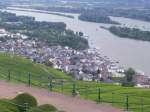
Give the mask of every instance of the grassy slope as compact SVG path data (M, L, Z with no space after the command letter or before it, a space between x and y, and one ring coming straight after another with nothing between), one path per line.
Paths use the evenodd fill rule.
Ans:
M13 103L8 100L4 99L0 99L0 112L19 112L19 110L17 106L12 104Z
M39 76L43 75L44 76L48 76L50 74L58 78L70 79L71 78L64 73L60 71L56 70L52 68L47 67L41 64L37 64L33 62L28 59L17 56L13 56L8 54L0 54L0 73L3 73L1 74L7 75L8 74L8 70L10 70L11 74L28 74L29 72L33 75L31 76Z
M119 86L112 85L110 84L106 84L94 82L90 82L76 81L77 83L77 90L82 98L84 98L94 100L96 101L98 97L98 88L101 88L101 100L105 102L115 102L114 105L120 107L124 108L125 106L125 102L126 94L129 94L129 108L134 108L131 110L134 110L136 112L141 112L142 110L141 102L141 98L143 99L144 107L143 105L144 111L145 112L149 112L150 104L150 90L146 89L132 88L127 88ZM28 75L29 71L32 75L31 77L32 81L32 84L36 85L41 87L48 88L48 85L49 81L47 77L48 77L49 73L57 78L62 78L68 81L71 81L72 78L68 76L64 73L60 71L56 70L52 68L49 68L43 65L34 63L31 61L27 59L16 56L11 56L8 54L0 54L0 78L6 79L8 75L8 70L12 71L11 72L11 80L17 80L28 83ZM62 93L71 95L72 89L72 83L66 83L63 85L63 89L62 90L62 85L58 84L53 85L53 90L59 92L64 92ZM113 95L112 93L113 91Z

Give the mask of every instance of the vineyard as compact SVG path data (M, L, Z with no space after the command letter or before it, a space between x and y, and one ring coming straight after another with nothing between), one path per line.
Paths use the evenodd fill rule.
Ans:
M29 86L36 86L47 89L50 91L57 92L75 97L77 96L84 99L87 99L95 101L95 103L109 103L116 107L120 108L124 110L138 112L149 112L150 104L150 93L149 95L150 90L148 89L135 88L127 87L122 87L118 85L107 84L100 82L90 82L74 80L74 79L65 73L61 71L56 70L52 68L46 67L45 65L39 64L33 62L28 59L16 56L14 56L7 54L0 54L0 79L3 80L11 81L17 83L25 83Z

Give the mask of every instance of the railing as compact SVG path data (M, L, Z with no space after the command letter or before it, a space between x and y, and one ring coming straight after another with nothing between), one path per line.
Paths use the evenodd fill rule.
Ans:
M24 74L11 74L11 72L9 71L4 73L2 71L0 74L0 78L3 79L10 81L17 81L25 83L29 86L36 86L48 89L50 91L58 92L69 95L76 96L78 95L83 98L87 99L91 99L98 103L102 103L102 102L106 103L110 103L114 106L118 106L123 108L123 110L128 111L133 110L131 111L140 112L150 112L150 98L148 97L137 95L132 94L127 92L117 93L117 91L120 91L124 89L122 87L115 89L111 89L105 90L107 89L102 89L102 87L89 87L88 85L84 84L78 84L78 81L72 80L60 79L52 77L51 75L43 76L37 75L39 76L32 75L32 73ZM24 108L26 108L28 107L22 106ZM26 109L25 110L24 112L26 112Z
M18 107L18 109L20 109L24 112L28 112L29 108L29 107L28 103L25 103L21 105L15 103L10 101L2 100L0 101L7 104L15 105L14 106Z

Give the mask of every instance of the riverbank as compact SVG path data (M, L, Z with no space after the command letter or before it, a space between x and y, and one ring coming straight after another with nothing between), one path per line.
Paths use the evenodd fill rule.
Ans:
M89 42L92 43L90 46L97 48L101 55L111 57L111 60L115 60L120 62L120 65L122 65L125 67L132 67L136 69L137 70L143 70L147 76L148 75L150 74L149 65L149 61L150 53L146 52L150 50L150 44L149 42L137 41L129 39L121 38L119 38L108 31L101 28L98 26L108 26L106 27L110 26L106 24L94 23L89 22L81 21L77 19L72 19L60 16L54 15L49 14L37 13L22 11L13 11L9 10L9 12L15 13L18 15L25 15L35 17L37 21L42 21L63 22L67 24L67 28L71 29L76 32L76 31L80 31L84 33L84 35L87 35L88 37ZM149 28L148 23L141 21L137 20L121 18L115 18L115 21L119 21L122 24L126 24L130 26L134 26L141 27L141 29L144 25L147 29Z
M120 27L115 26L111 26L111 27L106 30L108 30L112 33L116 35L121 38L126 38L138 40L145 41L150 41L150 32L148 31L144 31L134 28Z
M56 15L66 17L74 19L74 16L70 15L67 15L62 13L54 12L46 11L42 10L44 11L40 10L36 10L32 9L31 10L18 8L9 7L5 9L9 10L20 11L34 12L37 13L42 13Z
M120 25L120 23L115 21L112 21L109 16L103 14L99 14L89 11L84 11L86 12L82 12L79 16L79 19L83 21L93 22L98 23L112 24Z
M103 26L101 26L99 27L109 31L113 34L119 37L120 38L125 38L137 40L142 41L150 41L150 31L143 31L139 29L135 28L131 28L118 26L112 26L108 28Z

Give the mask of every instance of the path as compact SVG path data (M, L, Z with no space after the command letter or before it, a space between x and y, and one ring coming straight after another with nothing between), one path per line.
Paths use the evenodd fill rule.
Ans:
M39 88L35 87L27 87L26 85L22 84L19 83L19 84L7 82L5 81L0 81L0 98L14 98L18 93L19 92L26 92L31 94L36 97L40 105L41 104L52 104L58 108L60 110L64 110L66 112L123 112L120 110L115 108L110 105L106 104L96 104L95 102L87 100L85 100L64 95L57 93L51 92L51 93L44 89Z

